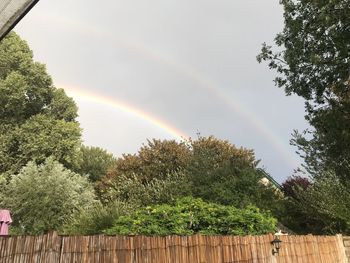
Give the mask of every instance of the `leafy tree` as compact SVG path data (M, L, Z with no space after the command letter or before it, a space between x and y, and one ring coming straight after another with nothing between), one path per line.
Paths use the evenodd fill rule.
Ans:
M348 207L350 203L350 194L349 187L344 184L340 178L331 172L326 172L314 180L312 185L305 191L298 192L298 198L301 200L300 205L304 212L310 214L314 214L317 218L323 222L323 227L322 232L332 234L339 233L350 234L350 213Z
M34 160L38 163L42 163L48 156L53 156L66 167L74 167L78 165L77 161L80 155L79 149L80 143L80 135L81 137L80 129L76 122L67 122L63 120L57 119L47 116L41 114L37 114L29 119L22 125L15 130L12 135L13 142L17 144L16 149L11 153L15 153L13 157L18 158L16 165L20 168L27 162L30 160Z
M284 10L284 17L285 25L283 31L276 36L275 43L280 49L275 50L270 46L264 44L261 53L258 57L258 61L267 61L270 68L275 69L278 74L276 81L277 86L283 87L288 95L294 93L305 98L307 114L306 118L314 129L294 134L292 143L298 147L301 155L305 158L306 168L312 174L316 174L325 169L333 169L339 177L349 177L350 172L348 162L350 155L349 143L350 139L350 129L349 125L350 111L349 89L350 79L349 63L350 59L350 0L318 1L305 0L281 0Z
M0 110L0 117L1 123L9 123L18 124L22 123L31 116L41 113L44 108L49 104L52 99L54 89L51 78L47 73L44 65L33 61L33 55L26 42L22 40L15 33L11 32L7 37L0 42L0 103L2 106Z
M280 199L276 194L276 190L258 183L263 176L256 168L258 161L256 161L252 150L238 148L227 141L211 137L200 137L196 140L190 140L185 143L178 143L174 141L150 141L147 146L143 146L137 155L127 155L117 160L116 164L98 187L102 202L109 202L115 199L137 203L144 205L169 202L175 198L191 195L207 201L233 205L243 207L252 203L264 209L277 210ZM158 172L152 174L152 170ZM169 165L170 169L165 168Z
M350 0L337 0L327 1L317 0L313 1L307 0L282 0L281 3L284 8L284 19L285 25L283 31L276 36L275 43L281 49L274 51L271 46L264 44L261 53L258 57L258 61L264 60L269 62L269 67L276 70L279 74L275 80L277 85L284 88L287 94L295 93L310 102L314 101L315 105L308 103L308 109L311 111L316 108L321 104L326 104L336 99L343 94L348 94L349 88L349 54L350 32Z
M105 150L101 148L97 147L88 147L83 145L80 150L81 152L81 157L79 165L79 168L75 171L81 174L87 174L90 180L94 182L99 180L106 175L108 170L116 161L113 155L109 153Z
M172 234L185 235L189 235L197 233L212 235L218 234L223 235L246 235L250 234L255 235L270 233L275 230L276 220L268 214L261 213L258 208L251 206L244 209L238 209L232 206L225 206L212 203L206 203L200 199L186 198L182 198L172 205L167 204L144 207L137 210L129 215L119 217L114 223L113 227L104 232L108 234L121 234L126 235L131 234L154 235L168 235Z
M299 234L307 234L311 233L316 234L322 234L326 226L326 224L324 220L320 218L319 214L316 210L312 211L309 209L305 210L305 205L303 199L299 197L312 186L312 182L308 178L299 176L294 176L288 178L282 185L282 190L285 198L278 217L279 221L290 229Z
M226 163L231 162L238 169L251 168L255 168L259 162L255 160L254 151L249 149L246 149L242 147L239 148L232 144L226 140L222 140L218 139L213 136L205 137L199 136L198 140L190 140L189 144L192 151L192 158L191 163L200 167L205 163L213 168L217 168Z
M130 203L136 206L144 206L152 204L158 204L171 202L180 197L190 195L191 193L191 185L186 175L180 172L167 175L168 176L163 179L154 178L146 183L141 182L136 175L130 176L122 175L116 178L111 185L102 192L102 198L103 203L113 203L114 200L117 200Z
M75 122L75 120L78 116L77 112L78 110L77 106L72 98L68 97L63 89L55 89L52 95L52 99L45 110L43 111L47 114L56 119L64 120L67 122Z
M271 209L271 204L278 198L274 195L275 190L263 185L259 183L263 176L256 168L258 161L256 161L252 150L236 147L227 141L218 139L212 137L199 137L199 139L191 142L191 160L186 170L192 184L192 190L193 196L200 198L206 201L214 202L226 205L233 205L239 207L244 207L252 203L256 205L261 206L266 209L266 202ZM266 191L266 201L260 198Z
M303 191L305 190L311 186L311 183L309 179L305 177L297 176L292 176L294 177L290 177L285 180L282 185L282 190L285 196L287 197L291 197L296 198L298 192Z
M21 40L19 36L12 32L4 39L0 43L0 147L0 173L8 172L6 174L17 173L29 160L34 160L39 163L49 156L53 156L69 168L76 168L80 144L80 132L79 124L74 120L77 116L77 108L73 100L67 97L64 91L53 86L51 78L46 72L45 66L33 60L33 54L25 41Z
M229 162L226 165L222 164L221 167L214 169L207 169L207 167L203 165L201 172L197 170L190 174L192 185L192 192L194 197L202 198L203 200L227 205L233 205L237 207L244 207L250 204L254 204L260 208L269 210L273 209L275 203L279 202L280 198L276 192L276 188L270 185L265 185L259 182L264 177L257 169L238 169Z
M262 53L257 57L259 62L267 61L270 68L277 71L276 85L285 89L287 96L294 93L305 99L307 118L312 128L301 133L295 130L291 143L298 147L299 153L304 159L306 171L312 176L314 183L305 191L299 191L304 198L298 197L298 202L292 202L297 211L302 207L301 213L310 217L317 217L316 224L310 227L319 232L330 232L344 229L345 216L333 211L335 216L324 212L324 203L334 208L329 199L344 204L349 201L345 196L343 200L330 187L329 172L335 181L334 186L340 191L348 188L350 180L350 167L349 163L350 153L350 121L350 45L350 0L344 0L324 1L320 0L281 0L284 10L284 17L285 25L283 31L276 36L275 40L276 48L263 44ZM317 194L320 202L315 202ZM325 196L329 194L333 197Z
M170 175L182 170L188 165L190 153L188 146L184 143L179 143L174 140L165 140L163 141L154 139L148 141L147 145L143 145L140 149L137 154L126 154L121 157L123 158L118 158L105 177L101 179L101 181L98 186L101 197L107 192L110 187L115 188L123 178L128 177L132 178L136 175L137 179L143 184L146 184L150 181L156 178L161 180L166 178Z
M10 209L12 213L14 221L13 225L19 233L28 234L39 234L51 230L61 230L63 225L71 221L77 213L92 206L96 203L95 195L92 186L87 179L66 169L59 163L52 158L48 158L43 164L37 165L33 162L29 162L20 172L18 175L13 175L8 185L1 191L5 197L1 201L1 205Z
M137 154L125 154L122 158L118 158L115 164L104 180L107 182L122 175L131 175L136 174L142 182L146 182L154 178L164 178L170 174L178 171L186 167L190 153L185 143L178 143L174 140L165 140L163 141L154 139L148 141L147 144L141 147Z

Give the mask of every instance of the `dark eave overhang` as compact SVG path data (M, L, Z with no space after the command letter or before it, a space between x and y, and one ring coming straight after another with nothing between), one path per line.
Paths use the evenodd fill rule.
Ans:
M31 9L39 0L1 0L0 7L0 42L15 26Z

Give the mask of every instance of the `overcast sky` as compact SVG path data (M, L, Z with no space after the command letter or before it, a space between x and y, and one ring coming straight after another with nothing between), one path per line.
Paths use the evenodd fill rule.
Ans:
M81 0L41 0L14 29L27 41L34 52L35 59L46 64L56 86L65 88L74 98L79 107L79 120L83 129L84 144L102 147L118 156L124 153L134 153L149 138L174 139L174 134L164 126L172 127L188 136L195 137L198 132L205 136L212 135L227 140L236 145L254 149L261 164L279 183L287 178L299 164L300 160L295 153L295 148L289 145L292 129L306 129L303 101L295 96L286 97L283 90L276 88L273 82L274 72L269 71L265 65L257 63L255 58L263 41L271 43L275 35L283 28L282 11L277 0L148 0L107 0L103 1ZM116 102L115 107L102 102L102 96ZM91 100L91 94L95 95L100 101ZM80 96L70 92L79 90ZM86 97L83 93L90 94L90 99Z

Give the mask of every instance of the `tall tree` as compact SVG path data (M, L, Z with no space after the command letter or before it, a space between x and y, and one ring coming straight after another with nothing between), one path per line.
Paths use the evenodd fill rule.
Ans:
M277 70L277 76L275 80L277 86L285 89L287 95L294 93L304 98L307 112L306 118L314 128L310 131L305 131L305 134L296 132L293 139L293 143L298 146L301 154L305 159L308 170L314 174L325 168L335 170L337 175L344 177L350 177L350 167L347 163L350 156L350 128L349 124L350 112L350 0L334 0L330 1L316 0L281 0L284 10L284 30L276 36L275 43L278 48L273 48L264 43L261 54L257 57L259 62L267 61L270 68Z
M0 158L0 173L17 173L29 160L34 160L38 163L43 162L48 156L52 156L69 168L75 168L78 164L81 131L79 125L75 120L77 116L77 108L73 100L67 96L62 89L57 89L53 86L51 78L47 73L44 65L34 61L32 52L25 41L13 32L0 42Z
M301 231L308 229L316 233L340 231L348 231L348 215L340 210L350 205L347 190L350 184L350 59L350 0L283 0L279 2L284 6L284 30L275 37L276 49L263 43L262 52L257 58L259 62L267 61L270 68L277 71L275 82L278 87L284 88L287 95L296 94L305 99L306 119L313 128L302 132L295 131L293 135L292 144L298 147L299 153L304 159L306 171L312 176L312 184L306 189L295 192L293 197L287 197L287 208L290 221ZM308 225L300 224L303 220Z

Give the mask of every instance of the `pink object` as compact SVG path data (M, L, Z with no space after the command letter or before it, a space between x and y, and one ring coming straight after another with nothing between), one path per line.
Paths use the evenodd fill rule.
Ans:
M8 230L9 226L12 222L11 216L10 215L10 211L8 210L0 210L0 236L8 235Z

